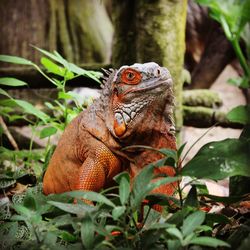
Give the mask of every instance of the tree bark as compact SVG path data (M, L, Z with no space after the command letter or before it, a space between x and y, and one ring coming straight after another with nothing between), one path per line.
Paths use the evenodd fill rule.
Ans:
M109 17L107 13L103 2L98 0L84 1L86 0L46 0L42 1L34 0L17 1L13 0L2 0L0 3L0 24L1 22L0 32L3 39L0 39L0 54L9 54L24 57L38 64L41 56L41 55L29 46L31 44L50 51L56 50L68 60L77 64L86 63L92 63L96 62L105 63L109 62L111 54L111 48L113 28Z
M234 123L228 121L227 116L226 118L227 113L221 111L213 110L212 108L202 107L201 106L193 107L183 106L184 125L189 126L191 126L199 128L207 128L215 125L218 126L229 128L243 128L242 124Z
M30 46L31 44L40 47L44 48L49 49L48 29L49 25L49 14L48 2L47 0L43 1L26 0L24 1L6 0L2 0L0 3L0 24L1 22L0 31L1 35L0 44L0 54L7 54L24 57L36 62L39 62L39 56L37 52L33 50Z
M123 1L113 1L114 12L114 25L115 29L113 47L112 64L116 67L126 64L130 65L136 62L141 63L152 61L168 68L174 80L174 88L176 100L175 114L176 126L177 131L180 131L183 123L182 112L182 88L183 84L182 75L185 46L185 31L187 0L176 1L178 0L161 0L155 1L139 0L137 1L129 0Z
M222 105L222 100L219 96L217 92L211 90L201 89L197 89L195 90L184 90L183 93L183 104L189 106L199 106L212 108L214 107L218 107Z

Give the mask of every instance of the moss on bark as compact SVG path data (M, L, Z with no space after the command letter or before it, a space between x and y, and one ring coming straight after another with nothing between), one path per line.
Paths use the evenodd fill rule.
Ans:
M225 113L221 111L217 111L210 108L198 106L195 107L183 106L183 108L184 124L187 126L191 126L201 128L205 128L210 127L214 125L222 126L223 127L238 128L242 128L242 125L240 124L229 122L226 116L227 113Z
M198 89L196 90L187 90L183 91L183 104L189 106L194 106L213 107L221 106L222 104L222 100L219 96L217 92L210 90Z

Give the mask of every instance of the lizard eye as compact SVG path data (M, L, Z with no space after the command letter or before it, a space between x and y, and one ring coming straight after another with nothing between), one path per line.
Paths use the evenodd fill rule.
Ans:
M130 84L138 84L141 80L142 76L141 76L140 72L137 71L133 69L128 68L130 69L127 69L122 72L121 79L123 83Z
M126 75L127 79L129 80L133 80L135 78L135 74L131 72L128 72Z

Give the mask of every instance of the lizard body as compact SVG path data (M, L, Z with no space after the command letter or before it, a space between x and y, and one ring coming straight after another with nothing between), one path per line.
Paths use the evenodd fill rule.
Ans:
M131 66L124 66L117 70L112 70L104 82L101 97L85 110L68 125L63 134L51 159L43 180L43 190L45 194L56 193L60 193L73 190L85 190L98 191L111 185L113 181L113 177L124 170L128 170L132 178L147 164L162 158L162 155L156 152L145 150L123 151L122 148L132 145L147 145L156 148L168 148L176 150L176 145L175 138L173 134L172 109L173 105L172 80L170 75L167 69L153 62L142 64L135 64ZM153 191L168 195L172 195L174 191L173 185L164 185ZM165 166L154 170L155 174L162 173L172 176L175 174L173 168Z

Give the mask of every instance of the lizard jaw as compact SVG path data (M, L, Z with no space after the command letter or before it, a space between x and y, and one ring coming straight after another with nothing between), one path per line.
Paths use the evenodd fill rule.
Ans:
M151 100L149 97L148 99L140 100L135 100L135 101L128 104L119 105L118 109L117 107L114 113L114 121L113 128L114 132L117 137L122 137L125 133L126 132L128 127L133 120L141 113L143 108L151 102Z

